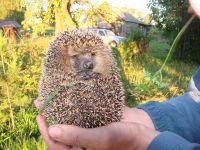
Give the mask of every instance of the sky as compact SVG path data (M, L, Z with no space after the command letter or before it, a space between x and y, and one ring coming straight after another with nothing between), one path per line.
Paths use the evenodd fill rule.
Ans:
M115 7L124 7L124 6L126 7L133 8L142 12L145 14L150 14L150 10L147 7L147 3L148 5L149 0L93 0L91 1L99 3L105 1L106 1L111 5Z

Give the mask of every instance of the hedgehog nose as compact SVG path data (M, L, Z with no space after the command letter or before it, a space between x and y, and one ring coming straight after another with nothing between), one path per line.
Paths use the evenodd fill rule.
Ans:
M93 69L93 63L90 61L88 61L84 63L84 68L87 69Z

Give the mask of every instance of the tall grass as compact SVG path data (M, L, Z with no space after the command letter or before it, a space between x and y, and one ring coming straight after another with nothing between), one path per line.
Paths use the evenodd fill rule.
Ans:
M25 40L17 44L11 44L8 40L1 37L0 40L0 55L1 53L0 62L0 149L33 149L33 147L39 147L38 142L40 141L39 136L38 130L35 121L36 112L33 106L33 101L37 96L37 85L41 70L40 68L41 60L44 55L45 50L50 39L35 39Z

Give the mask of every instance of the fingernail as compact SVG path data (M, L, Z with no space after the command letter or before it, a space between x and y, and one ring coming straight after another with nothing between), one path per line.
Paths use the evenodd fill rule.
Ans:
M49 135L53 138L59 138L60 137L62 132L60 128L56 127L51 127L49 128L48 129Z

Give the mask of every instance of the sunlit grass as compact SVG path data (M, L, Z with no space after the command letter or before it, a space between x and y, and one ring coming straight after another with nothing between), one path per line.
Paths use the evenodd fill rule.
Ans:
M126 99L129 106L133 106L137 104L143 103L151 100L162 101L166 100L173 97L183 94L186 90L190 79L192 75L198 67L198 65L187 61L183 62L173 59L163 68L163 74L162 79L158 78L152 78L156 71L158 71L162 65L167 55L167 51L170 46L166 40L162 40L159 38L164 38L160 35L156 38L155 36L150 42L150 49L148 53L137 55L127 54L127 49L122 45L118 48L122 70L123 70L123 77L125 89L127 90L127 95L128 99ZM132 51L128 50L129 54Z
M39 137L39 133L35 119L37 113L33 105L33 100L37 97L37 93L38 81L40 76L41 70L41 61L44 55L48 44L51 38L46 38L30 39L24 40L16 44L10 43L5 39L2 38L0 42L1 43L0 50L1 54L0 65L0 149L13 150L20 150L39 149L43 150L45 145L44 144Z

